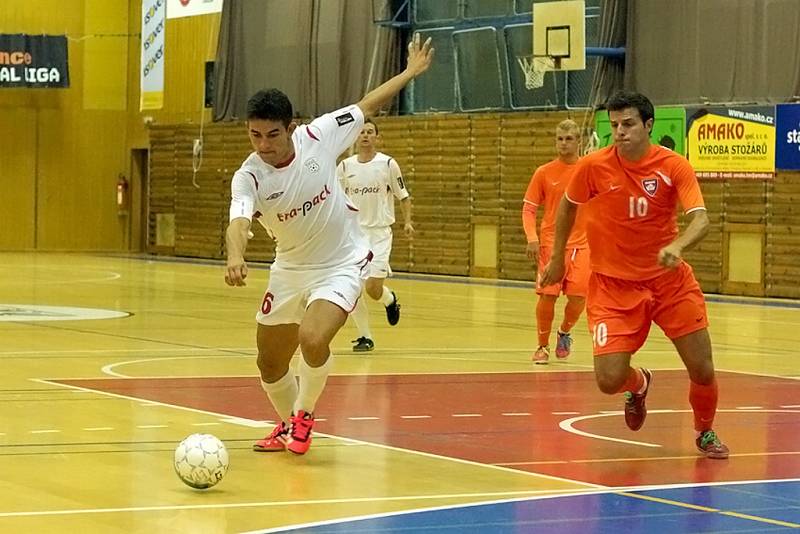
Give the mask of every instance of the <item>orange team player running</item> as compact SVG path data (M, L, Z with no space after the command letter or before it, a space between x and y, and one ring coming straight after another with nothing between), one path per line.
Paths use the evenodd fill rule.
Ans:
M523 225L528 242L527 256L538 264L538 276L542 273L551 256L555 227L555 214L579 155L579 127L574 121L567 119L558 124L556 131L556 146L558 158L538 168L531 179L524 198L522 214ZM584 308L589 275L589 254L585 229L585 220L580 209L578 218L567 243L568 254L565 277L561 280L548 286L537 284L538 300L536 310L538 337L538 346L531 359L537 364L547 364L550 354L549 340L554 316L555 302L562 291L567 297L563 320L557 334L556 357L560 360L566 359L571 351L572 339L569 332L577 321ZM541 237L536 234L536 214L538 206L544 206L544 214L541 226Z
M709 221L695 172L686 159L666 148L650 144L649 138L654 119L653 104L643 95L631 92L617 92L607 103L614 145L587 155L579 161L558 210L553 254L540 282L545 285L562 279L566 244L579 204L585 204L592 271L587 298L587 313L590 331L593 335L595 376L600 390L606 394L625 393L625 422L632 431L641 428L647 415L645 400L654 376L648 369L631 367L631 356L645 343L652 321L659 326L675 346L690 375L689 401L693 410L696 446L708 458L725 459L730 452L712 429L718 397L704 296L690 266L682 258L683 252L697 244L708 233ZM675 207L679 200L689 221L683 233L679 235Z

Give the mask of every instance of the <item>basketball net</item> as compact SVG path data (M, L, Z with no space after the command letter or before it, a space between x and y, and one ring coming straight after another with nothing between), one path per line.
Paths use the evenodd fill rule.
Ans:
M525 88L531 90L541 88L544 84L544 79L545 73L554 68L555 63L553 58L548 56L539 57L529 56L518 56L517 61L525 76Z

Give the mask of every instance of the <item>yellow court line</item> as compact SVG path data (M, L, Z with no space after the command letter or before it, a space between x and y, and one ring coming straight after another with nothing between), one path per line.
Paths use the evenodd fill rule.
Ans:
M715 513L763 523L767 523L785 527L796 528L800 528L800 524L782 521L773 519L717 509L694 504L651 496L625 492L618 492L618 495L656 502L664 504L706 512Z

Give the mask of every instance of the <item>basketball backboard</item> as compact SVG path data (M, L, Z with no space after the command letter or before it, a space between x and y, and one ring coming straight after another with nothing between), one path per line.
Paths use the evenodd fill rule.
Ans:
M533 39L533 61L539 64L538 68L545 71L560 70L582 70L586 68L585 42L585 0L558 0L550 2L534 2L532 13Z

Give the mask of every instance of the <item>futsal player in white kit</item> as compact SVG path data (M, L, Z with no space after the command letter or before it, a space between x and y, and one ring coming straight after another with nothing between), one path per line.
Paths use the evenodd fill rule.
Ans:
M297 454L305 454L310 446L316 403L324 388L331 366L330 343L357 302L372 254L358 226L356 208L350 204L336 177L336 158L355 140L363 125L364 117L374 114L412 80L427 70L434 56L429 39L422 45L417 33L408 47L408 59L406 69L366 95L357 103L322 116L302 127L292 122L293 108L286 95L276 89L259 91L248 101L247 126L253 151L234 175L231 184L230 222L226 232L227 258L225 281L229 286L245 286L248 271L244 256L252 219L259 221L277 242L275 260L271 268L269 284L256 317L258 357L261 383L280 420L272 432L253 446L256 451L290 451ZM299 345L302 355L299 364L299 384L288 366Z
M389 263L393 237L391 225L395 222L394 198L400 200L406 235L411 236L414 230L411 220L411 201L398 164L393 158L377 150L378 127L367 118L356 142L357 154L342 160L337 167L337 174L345 192L358 210L358 221L367 239L373 255L364 287L367 294L385 306L388 323L395 326L400 318L400 307L395 293L384 284L385 280L392 272ZM365 299L360 299L351 315L356 324L358 335L353 348L354 352L366 352L375 349L370 329L368 311Z

